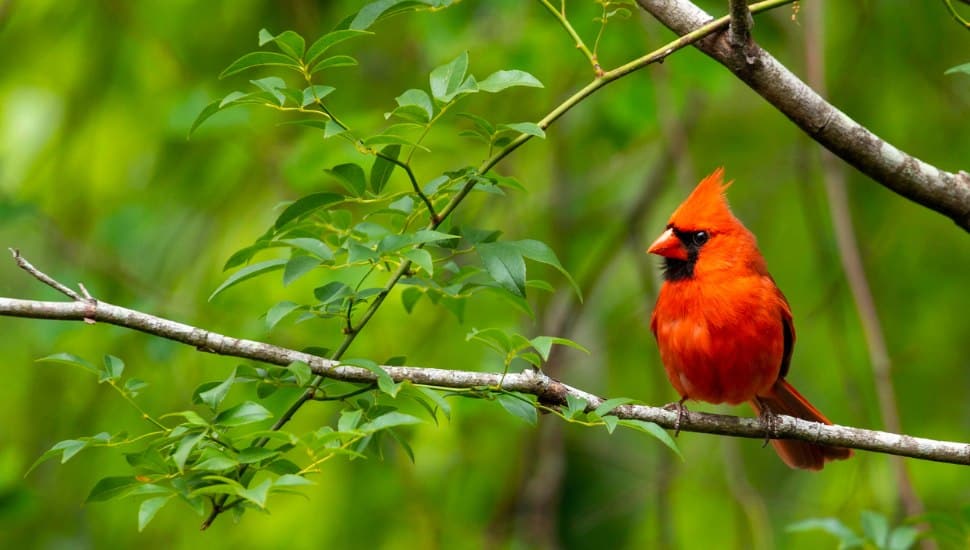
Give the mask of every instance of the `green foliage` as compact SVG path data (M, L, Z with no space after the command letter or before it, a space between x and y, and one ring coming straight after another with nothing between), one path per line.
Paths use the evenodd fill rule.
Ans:
M905 550L913 547L920 535L917 529L909 525L902 525L891 528L889 519L885 516L871 511L863 511L861 515L862 532L858 533L836 518L810 519L798 522L789 526L788 531L795 532L818 530L823 531L837 538L839 542L838 548L842 549L859 548L875 548L881 550Z

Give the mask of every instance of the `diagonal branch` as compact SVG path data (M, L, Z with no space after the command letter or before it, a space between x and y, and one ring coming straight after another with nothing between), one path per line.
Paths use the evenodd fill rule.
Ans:
M952 173L933 166L901 150L885 141L826 101L770 54L752 42L746 47L746 55L752 58L752 63L739 63L728 38L723 33L695 42L696 47L731 70L734 74L786 116L817 142L869 177L906 198L949 217L965 230L970 231L970 173L963 171ZM712 17L688 0L637 0L639 5L666 26L680 35L688 34L711 21Z
M236 338L101 301L92 302L85 298L71 302L34 301L0 297L0 316L58 320L93 320L136 330L193 346L202 351L284 366L299 361L306 363L316 375L349 382L373 383L377 380L374 372L298 351L262 342ZM829 426L780 415L769 432L771 437L805 440L818 443L954 464L970 465L970 443L942 441L838 425ZM583 390L569 386L540 372L530 371L506 374L403 366L383 366L384 370L397 382L407 380L415 384L443 388L468 388L489 387L535 395L544 406L566 405L568 396L585 400L591 410L603 403L604 399ZM759 419L691 412L680 424L681 431L764 439L770 435ZM663 408L641 405L621 405L610 413L622 419L636 419L655 423L673 430L678 414Z

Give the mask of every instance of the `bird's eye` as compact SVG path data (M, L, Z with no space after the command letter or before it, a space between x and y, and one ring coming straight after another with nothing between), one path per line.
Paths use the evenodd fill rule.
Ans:
M709 234L704 231L698 231L693 233L692 238L693 243L698 246L701 246L706 243L709 239Z

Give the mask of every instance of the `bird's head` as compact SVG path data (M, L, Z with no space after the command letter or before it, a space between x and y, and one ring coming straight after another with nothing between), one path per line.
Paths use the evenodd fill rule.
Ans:
M665 279L671 281L693 278L698 261L703 257L708 264L715 263L706 259L709 255L724 262L731 263L731 252L738 252L738 246L750 240L753 246L753 238L731 211L724 192L732 182L723 183L723 168L719 168L700 182L694 190L672 214L664 232L649 248L647 252L664 257Z

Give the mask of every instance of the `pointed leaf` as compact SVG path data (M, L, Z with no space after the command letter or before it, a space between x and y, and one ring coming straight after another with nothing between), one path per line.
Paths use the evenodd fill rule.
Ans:
M271 418L273 415L263 406L251 401L247 401L224 411L215 418L214 423L226 426L239 426L259 422Z
M541 127L534 123L528 122L522 122L520 123L511 123L501 124L500 127L509 129L523 134L530 135L544 139L546 136L545 132Z
M344 29L331 32L322 36L318 39L307 49L305 59L307 65L311 65L315 61L332 46L349 39L359 36L373 33L368 31L352 29Z
M296 61L298 61L302 58L305 47L305 41L303 37L294 31L288 30L274 36L265 28L260 30L259 35L259 45L262 46L270 42L275 42L276 45L282 52Z
M317 102L321 100L334 91L336 89L332 86L320 85L313 85L306 88L302 91L302 102L301 106L304 107Z
M283 287L289 286L291 283L320 265L323 262L318 258L314 256L300 254L292 256L287 262L283 274Z
M464 81L468 65L468 56L467 51L461 54L449 63L440 66L434 69L430 74L430 88L433 96L442 101L448 101L455 93Z
M356 59L350 56L344 55L338 55L326 58L317 63L310 71L311 75L327 69L341 67L359 65Z
M624 419L619 421L619 424L642 432L648 434L657 439L670 449L682 459L684 459L679 449L666 430L654 423L635 419Z
M504 242L479 244L476 249L486 270L493 280L500 286L514 295L520 297L525 297L526 268L522 253L514 243Z
M578 298L582 300L581 290L576 282L560 263L558 258L553 250L547 245L540 241L530 239L510 242L523 256L531 260L546 264L551 266L560 272L572 286Z
M95 374L100 374L100 370L82 358L69 353L58 353L35 360L38 362L45 362L76 366Z
M324 192L308 195L299 199L288 206L279 216L275 222L274 227L279 230L288 223L309 214L316 210L342 201L344 197L341 194Z
M287 244L310 253L325 261L329 261L333 259L333 251L322 241L315 238L294 238L292 239L282 239L278 242Z
M432 101L428 94L424 90L416 89L409 89L395 99L399 107L404 109L413 108L417 110L418 118L425 122L429 121L433 116L433 106Z
M401 149L401 145L395 144L384 147L381 151L381 156L376 156L370 172L370 189L374 194L378 195L382 192L390 177L397 165L389 159L397 160Z
M242 56L227 67L219 76L220 79L255 67L264 66L283 66L297 71L301 71L300 64L283 53L257 51L249 53Z
M160 509L166 505L175 495L167 495L165 496L155 497L144 500L139 506L138 521L138 531L141 532L151 521Z
M359 430L365 432L374 432L397 426L425 423L424 421L414 416L396 411L391 411L375 419L360 426Z
M172 457L179 471L183 471L185 463L197 444L205 436L204 432L198 432L196 433L191 433L184 436L179 443Z
M366 188L364 170L359 165L352 163L345 163L324 171L330 174L338 180L350 194L357 197L362 196Z
M535 406L531 402L512 394L502 394L498 396L498 401L507 412L527 422L529 425L534 426L537 424L537 414Z
M609 399L603 402L595 409L594 413L602 417L607 415L617 407L625 404L632 403L634 400L627 398L619 397L621 398L615 398Z
M529 341L532 347L538 351L542 357L544 361L548 361L551 350L551 346L554 344L562 345L583 351L589 354L590 352L583 346L571 340L563 338L547 336L538 336Z
M411 249L403 252L402 255L420 268L429 276L434 275L433 263L433 259L430 253L424 249Z
M254 277L283 268L288 261L284 259L269 260L248 266L237 271L229 277L209 296L208 300L211 301L218 295L227 289L239 283Z
M377 379L378 387L381 391L393 397L399 392L399 385L395 383L388 373L382 367L372 360L359 358L353 358L351 359L345 359L341 360L341 364L363 368L375 374Z
M131 476L121 476L119 477L107 477L99 480L90 492L85 501L86 502L100 502L118 498L123 496L144 483Z
M230 375L223 381L210 389L199 393L198 397L200 401L208 406L211 410L216 411L235 382L236 370L235 368Z
M543 88L542 83L535 77L527 72L519 70L502 70L494 73L478 83L478 88L483 91L493 93L501 91L510 87L521 86Z

